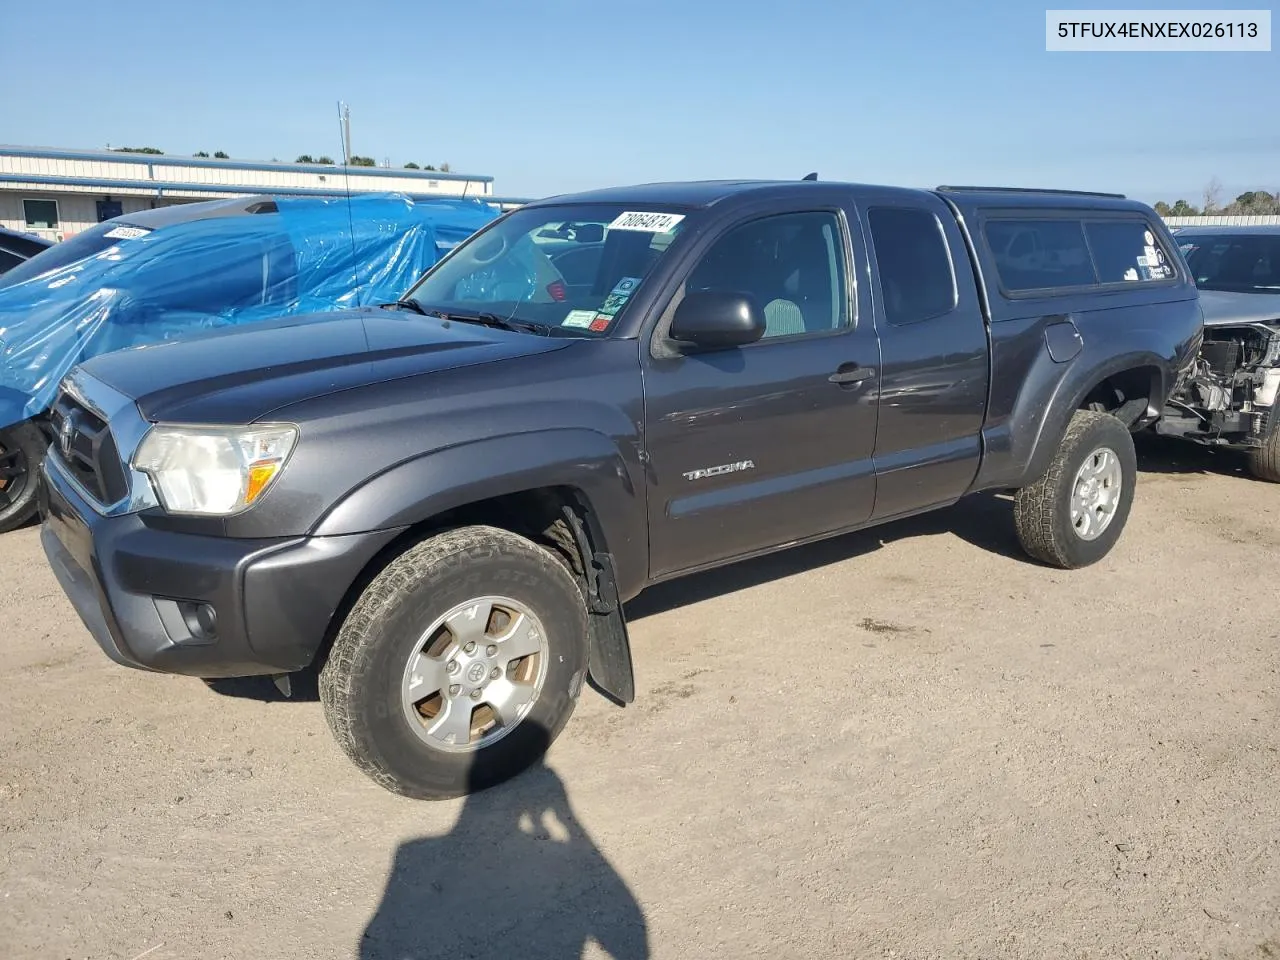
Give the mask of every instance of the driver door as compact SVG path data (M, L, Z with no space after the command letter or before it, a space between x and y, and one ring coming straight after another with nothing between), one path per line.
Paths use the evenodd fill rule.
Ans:
M869 302L859 304L849 267L855 243L861 250L861 238L849 228L856 218L835 207L827 209L780 209L738 221L709 241L685 277L656 329L644 363L646 450L650 465L649 517L652 578L658 579L862 524L872 515L876 486L873 462L877 409L875 386L879 355ZM760 341L741 347L686 351L665 338L663 332L684 292L712 289L748 294L763 312L767 330Z

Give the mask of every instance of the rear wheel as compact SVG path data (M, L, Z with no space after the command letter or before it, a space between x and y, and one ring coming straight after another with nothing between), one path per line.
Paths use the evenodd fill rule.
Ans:
M1030 557L1059 568L1078 568L1097 562L1109 552L1120 537L1130 511L1136 482L1136 457L1131 433L1119 420L1109 414L1082 409L1073 415L1061 444L1045 473L1034 483L1018 491L1015 501L1015 521L1019 540Z
M474 792L509 778L537 760L569 721L586 671L587 614L579 585L549 550L497 527L472 526L446 532L415 545L387 566L368 586L344 621L320 676L320 695L331 730L350 759L377 783L396 793L420 799L442 799Z
M37 512L39 471L47 449L47 443L41 431L30 420L0 430L0 533L8 532L23 525Z

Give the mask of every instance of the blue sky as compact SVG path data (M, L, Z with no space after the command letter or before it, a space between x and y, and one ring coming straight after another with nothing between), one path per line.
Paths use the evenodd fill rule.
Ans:
M301 153L339 155L336 100L351 104L353 150L397 165L447 161L458 171L492 174L500 195L527 196L658 179L804 176L921 186L942 183L993 183L1115 190L1148 200L1185 198L1196 204L1211 176L1221 180L1227 199L1248 188L1280 189L1280 127L1274 122L1274 91L1280 87L1280 53L1049 53L1044 50L1045 7L999 0L969 9L947 2L704 2L700 0L527 0L390 3L221 0L217 3L60 0L56 29L46 4L4 3L5 35L48 60L23 58L30 84L0 101L0 142L46 146L156 145L171 155L222 149L238 158L291 160Z

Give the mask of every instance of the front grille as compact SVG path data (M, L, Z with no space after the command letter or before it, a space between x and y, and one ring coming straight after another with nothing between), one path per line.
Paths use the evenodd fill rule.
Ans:
M106 421L68 392L61 391L49 413L51 443L72 476L88 493L104 505L114 504L128 495L128 485L124 467L120 460L114 439Z

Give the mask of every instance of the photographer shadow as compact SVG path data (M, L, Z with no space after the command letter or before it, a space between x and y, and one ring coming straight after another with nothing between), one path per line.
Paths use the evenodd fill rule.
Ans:
M614 960L646 960L649 955L647 927L641 906L574 815L561 779L540 760L522 774L502 785L469 795L450 833L405 842L398 848L380 905L364 931L358 950L359 960L426 960L430 958L520 958L524 960L568 960L581 957L586 944L593 941Z

